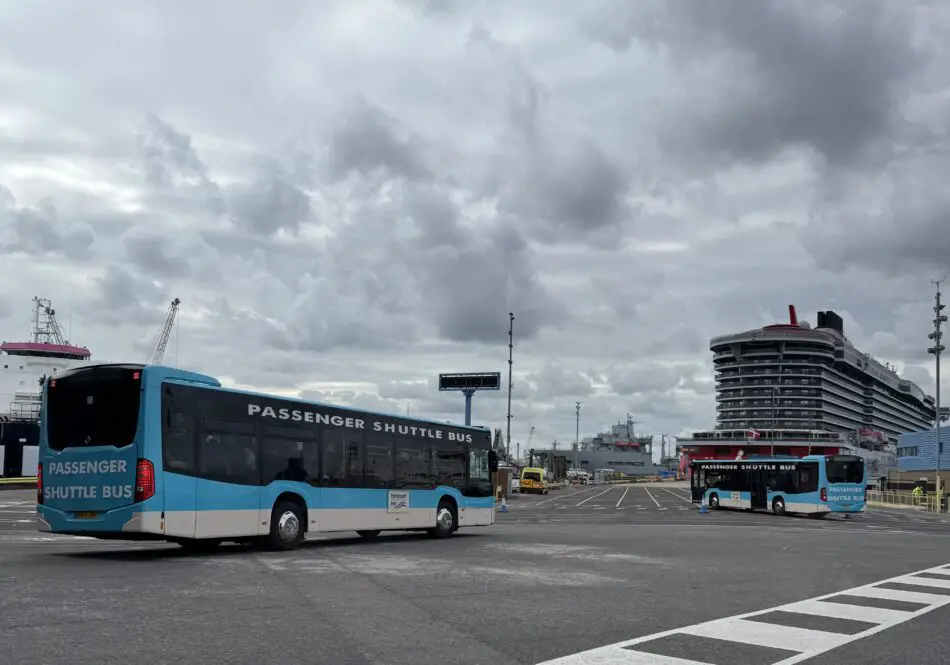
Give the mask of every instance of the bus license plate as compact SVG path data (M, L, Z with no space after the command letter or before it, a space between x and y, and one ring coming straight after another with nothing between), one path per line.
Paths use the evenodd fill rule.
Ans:
M99 513L95 512L76 512L75 515L76 519L94 519L98 518Z

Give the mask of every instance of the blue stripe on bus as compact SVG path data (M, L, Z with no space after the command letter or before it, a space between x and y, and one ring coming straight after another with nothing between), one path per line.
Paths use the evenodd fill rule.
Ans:
M238 485L202 479L196 494L194 478L166 472L164 476L165 484L165 511L188 510L226 510L269 509L283 491L302 495L310 509L379 509L388 507L388 492L401 490L319 487L286 481L276 481L264 487ZM460 508L475 507L490 508L494 505L492 497L465 497L456 489L445 485L432 490L410 489L410 508L435 508L443 496L453 496Z

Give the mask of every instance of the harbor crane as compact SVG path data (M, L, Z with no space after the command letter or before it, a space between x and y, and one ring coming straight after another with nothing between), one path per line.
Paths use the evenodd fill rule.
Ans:
M172 329L174 326L181 300L177 297L172 300L167 312L164 323L153 351L147 360L148 364L161 364L164 354Z

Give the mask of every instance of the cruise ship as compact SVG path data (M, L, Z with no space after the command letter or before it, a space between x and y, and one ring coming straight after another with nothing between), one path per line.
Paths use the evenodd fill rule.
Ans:
M593 436L583 438L575 451L572 444L564 447L555 447L545 450L534 449L534 455L544 455L565 456L571 468L587 471L592 474L600 470L612 470L628 475L659 475L662 468L653 461L653 435L635 435L633 417L628 414L626 421L612 425L605 431Z
M44 378L91 361L91 352L88 348L74 345L67 340L48 299L34 297L33 325L30 341L3 341L0 345L0 476L21 476L24 463L23 448L38 445L38 426L41 384Z
M834 453L858 454L866 459L869 480L881 479L896 468L896 445L899 434L932 428L936 402L916 384L899 376L893 367L857 350L844 334L843 319L833 311L819 312L815 328L798 319L794 305L789 306L789 322L713 338L710 343L716 383L717 421L715 429L677 440L683 470L691 458L733 459L739 455L768 454L796 455Z

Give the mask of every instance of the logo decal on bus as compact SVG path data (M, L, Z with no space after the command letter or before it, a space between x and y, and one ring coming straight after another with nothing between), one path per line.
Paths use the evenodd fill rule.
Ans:
M409 512L409 491L388 491L389 498L388 513L404 513Z

